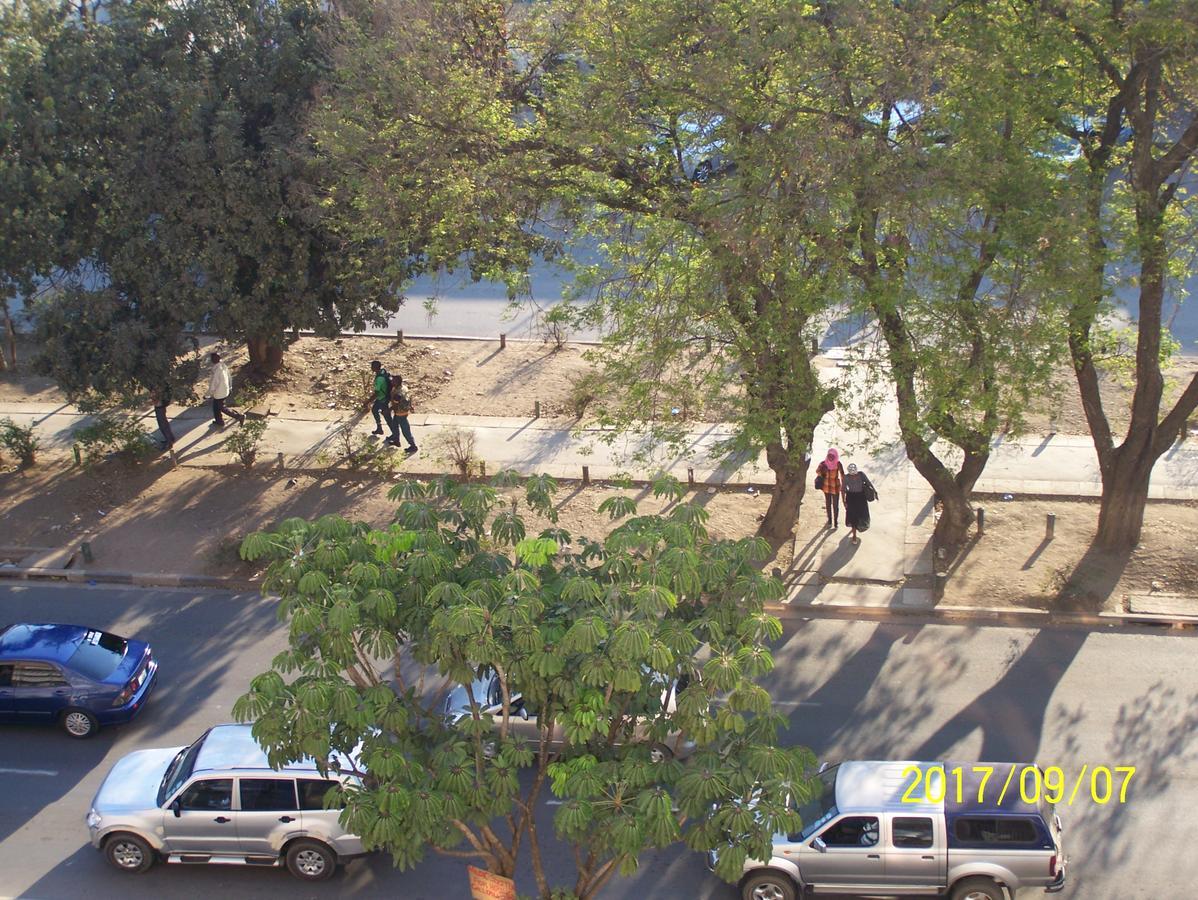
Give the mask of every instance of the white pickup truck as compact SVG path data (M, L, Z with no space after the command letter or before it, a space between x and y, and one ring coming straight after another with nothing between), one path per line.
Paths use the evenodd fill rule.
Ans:
M771 860L747 862L739 885L743 900L793 900L807 893L888 896L940 894L956 900L1002 900L1024 887L1056 892L1064 888L1066 860L1061 840L1062 824L1048 802L1026 803L1018 786L1023 773L1035 766L1009 763L853 761L825 768L820 774L822 794L799 809L803 824L799 833L775 835Z

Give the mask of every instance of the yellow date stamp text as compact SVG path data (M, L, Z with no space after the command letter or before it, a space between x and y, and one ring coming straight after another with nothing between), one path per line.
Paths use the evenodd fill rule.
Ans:
M910 804L970 803L1001 806L1008 797L1030 804L1046 803L1071 805L1087 798L1095 804L1126 803L1130 784L1136 772L1136 766L1082 765L1075 775L1069 775L1059 766L977 764L933 767L909 766L903 772L905 789L901 801Z

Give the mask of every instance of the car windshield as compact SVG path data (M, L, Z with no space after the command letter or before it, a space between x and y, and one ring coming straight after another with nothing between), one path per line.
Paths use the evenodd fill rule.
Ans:
M835 806L835 787L837 767L832 767L819 774L819 779L822 785L819 794L797 808L803 826L797 836L790 836L792 841L804 841L838 813Z
M166 799L174 795L190 776L193 770L195 762L207 733L191 745L180 750L172 760L165 773L157 796L157 805L161 807Z
M110 676L118 667L125 654L129 642L125 639L109 633L95 630L88 630L78 647L67 663L68 667L94 681L102 681Z

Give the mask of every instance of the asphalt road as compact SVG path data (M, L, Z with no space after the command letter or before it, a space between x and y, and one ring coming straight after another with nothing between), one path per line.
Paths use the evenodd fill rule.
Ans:
M1135 765L1127 803L1094 804L1087 796L1062 809L1071 880L1062 897L1160 900L1187 894L1192 881L1192 836L1198 832L1198 643L1186 634L973 628L926 624L895 625L822 620L788 623L768 685L789 720L786 740L807 743L823 758L951 758L1038 761L1076 774L1081 765ZM88 844L82 818L101 779L118 757L136 748L185 744L210 725L228 720L235 699L285 642L271 604L251 595L115 588L0 585L0 621L70 621L100 626L150 640L160 661L160 684L143 714L129 726L104 730L91 742L70 741L54 729L6 727L0 733L0 897L91 898L291 897L389 897L407 900L450 900L468 896L461 862L433 857L411 872L397 872L383 856L354 862L327 884L304 886L282 871L159 865L142 877L114 872ZM732 900L736 892L707 874L696 855L676 849L647 855L635 876L614 881L603 895L611 900ZM551 847L547 852L551 869L567 875L566 854ZM544 805L544 835L553 809ZM522 876L519 887L528 893L533 886Z

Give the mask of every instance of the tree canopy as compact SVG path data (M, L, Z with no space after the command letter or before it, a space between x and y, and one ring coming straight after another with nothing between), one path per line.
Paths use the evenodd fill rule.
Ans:
M98 21L61 16L44 30L39 73L48 90L66 93L72 102L34 107L16 121L13 142L28 144L44 133L47 152L60 158L57 193L82 180L89 190L76 192L87 216L74 216L56 232L37 231L49 250L26 258L29 276L53 277L54 287L34 307L46 348L40 365L73 392L81 386L104 393L134 393L174 381L173 363L188 350L187 332L201 329L248 341L252 364L266 371L278 366L287 329L310 328L326 336L383 322L399 306L398 294L354 275L367 256L385 254L385 241L348 241L329 226L327 184L307 132L308 116L329 70L329 44L336 36L332 19L310 0L210 0L181 4L136 0L111 6ZM23 221L53 215L58 197L28 190L17 197ZM50 63L79 45L88 56L77 70ZM96 331L111 337L97 343Z
M644 849L685 841L693 850L721 849L719 875L734 881L747 855L767 859L773 833L796 825L793 804L809 796L814 759L806 749L777 747L770 697L755 680L774 665L767 643L780 635L780 624L762 605L781 596L782 585L759 571L762 540L714 540L706 533L702 506L676 502L683 490L672 478L655 483L655 492L675 502L665 514L640 516L627 495L606 500L600 509L623 521L602 541L571 534L553 524L535 536L527 533L520 506L553 520L554 480L540 475L528 480L522 495L479 483L403 482L391 490L399 504L393 525L382 530L334 517L286 521L275 532L250 534L241 546L244 558L271 560L263 591L280 595L280 614L290 625L290 645L235 705L275 763L357 750L368 787L343 793L345 826L408 867L429 850L482 861L491 871L510 876L526 847L541 898L564 886L581 898L593 897L616 871L632 871ZM553 819L556 836L574 849L575 884L550 885L533 814L546 787L561 802ZM448 691L493 672L500 690L493 698L469 693L460 716L445 707ZM530 710L538 718L534 735L518 731Z

